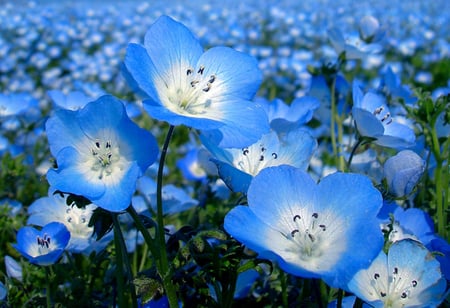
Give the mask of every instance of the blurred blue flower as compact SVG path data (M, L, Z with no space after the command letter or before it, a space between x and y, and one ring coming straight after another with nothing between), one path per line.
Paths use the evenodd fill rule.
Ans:
M7 295L7 291L5 286L1 281L0 283L0 302L4 301L5 300Z
M99 252L105 248L108 243L112 240L112 236L105 236L98 242L93 236L94 227L89 225L93 211L98 207L91 203L82 208L78 208L75 204L67 205L67 194L55 193L54 189L49 189L48 197L43 197L36 200L28 207L28 211L29 217L26 224L30 225L43 226L53 221L64 223L71 235L71 237L66 250L75 253L81 253L88 255L93 251Z
M273 131L268 134L263 135L260 140L250 146L239 149L233 148L221 148L209 142L208 138L201 136L201 140L205 146L212 154L212 160L217 166L219 175L226 184L235 192L239 192L246 193L252 178L265 168L273 166L286 165L290 165L301 169L306 170L309 164L309 161L317 146L317 141L307 132L301 128L288 132L284 135L280 137Z
M4 259L5 263L6 272L8 276L8 277L16 279L22 282L23 276L22 266L10 256L6 255Z
M421 157L411 150L403 150L388 159L384 165L384 175L386 179L389 190L392 193L397 197L408 196L413 190L425 170L425 162Z
M403 85L399 76L392 70L391 66L388 66L385 72L381 81L380 88L384 91L395 100L401 99L407 104L412 104L417 101L417 97L415 97L413 92L407 85Z
M1 94L0 92L0 118L10 116L17 115L28 110L32 106L37 105L37 100L27 93L21 93Z
M284 133L301 127L311 120L314 112L320 106L320 102L317 98L310 96L302 96L304 97L295 98L289 105L280 99L275 99L271 101L261 100L260 101L267 113L271 129L272 129L278 133Z
M394 120L387 105L385 97L381 94L370 91L364 94L358 84L358 82L354 82L353 87L353 101L352 114L355 121L357 130L361 136L366 137L375 138L375 143L382 146L396 148L401 148L413 146L415 142L415 138L414 131L409 127Z
M44 226L41 231L29 226L27 226L20 228L17 234L17 244L12 245L17 251L31 263L33 264L45 266L53 264L58 260L64 251L70 239L70 233L64 224L57 222L52 222Z
M364 58L367 54L372 53L376 53L381 52L382 48L380 44L376 43L366 44L359 36L352 34L344 34L339 28L334 27L327 30L328 39L338 55L345 53L345 59L349 60L356 59L360 59Z
M250 269L240 273L239 274L237 278L235 290L234 295L234 299L238 299L246 297L250 291L250 290L252 286L260 275L257 270L253 269Z
M372 43L381 41L385 35L385 30L380 24L378 19L373 16L367 15L362 18L359 23L359 33L360 37L364 42L368 43Z
M226 231L249 248L257 252L260 258L272 259L278 262L280 267L288 273L307 278L321 278L332 287L343 287L358 270L368 266L382 248L383 238L376 216L382 204L381 194L373 186L369 179L361 175L345 173L336 173L323 178L317 185L308 174L301 170L290 166L280 166L263 169L252 181L248 191L248 206L237 206L226 215L224 225Z
M161 16L150 28L145 37L144 46L132 43L128 46L125 58L124 74L132 87L147 98L144 102L145 109L154 118L169 122L172 126L181 124L201 130L216 130L216 142L227 147L238 147L245 146L259 139L262 134L268 131L267 117L261 107L251 101L260 85L262 77L255 59L247 55L226 47L214 47L204 52L199 42L185 26L166 16Z
M52 155L56 157L58 168L48 170L47 179L53 188L60 191L83 196L101 208L116 212L124 210L130 205L132 196L136 187L136 181L157 158L158 150L155 138L147 131L139 127L127 117L123 103L112 96L103 96L93 102L89 103L82 109L76 111L64 110L59 110L46 122L46 130Z
M60 108L70 110L77 110L82 108L88 103L94 100L94 99L79 91L75 91L65 94L61 91L57 90L52 90L47 92L55 105Z
M206 179L207 174L201 163L201 157L206 149L196 147L189 150L184 157L178 160L176 164L182 173L185 179L192 181L200 181Z
M188 193L184 190L171 184L162 186L162 195L163 215L169 215L185 211L193 207L198 205L199 201L190 197ZM157 185L155 181L149 177L145 176L138 179L137 188L141 198L133 198L133 205L139 213L138 207L143 212L149 205L153 212L152 214L156 213L156 191Z
M382 307L437 307L443 300L446 287L446 281L442 276L440 269L439 263L427 249L423 245L416 241L410 239L406 239L394 243L390 246L387 256L383 250L368 268L358 271L348 285L348 290L375 308Z

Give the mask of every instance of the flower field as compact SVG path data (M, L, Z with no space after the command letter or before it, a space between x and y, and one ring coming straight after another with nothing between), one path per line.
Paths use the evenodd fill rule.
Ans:
M2 1L0 9L0 307L450 307L450 24L447 1L277 1L155 1Z

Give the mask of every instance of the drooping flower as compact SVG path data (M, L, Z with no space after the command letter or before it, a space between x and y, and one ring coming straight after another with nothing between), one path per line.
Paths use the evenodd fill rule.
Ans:
M79 209L75 204L67 205L67 194L57 193L51 188L48 193L48 197L43 197L36 200L29 206L28 211L29 217L26 224L38 226L43 226L53 221L60 222L66 225L71 234L70 240L66 250L70 252L81 253L88 255L93 251L102 251L113 237L105 235L99 242L93 236L94 226L89 226L89 222L93 213L97 206L91 203Z
M382 204L381 194L373 186L369 179L361 175L345 173L336 173L323 178L317 185L308 174L301 170L290 166L279 166L264 169L252 180L248 192L248 206L238 206L231 210L225 218L224 226L226 231L249 248L257 252L260 257L277 261L282 269L291 274L307 278L321 278L332 287L341 287L360 269L368 266L377 255L383 244L383 239L376 216Z
M395 196L399 197L408 196L412 191L425 170L425 162L421 157L411 150L403 150L388 159L384 165L384 173L389 189Z
M112 96L107 95L87 104L84 108L76 111L64 110L58 110L45 124L51 152L57 161L58 168L48 170L47 179L53 188L60 191L83 196L104 209L116 212L124 210L130 205L131 199L136 187L136 181L157 158L158 150L155 138L147 131L139 127L127 117L123 103Z
M166 16L161 16L150 28L145 37L144 46L132 43L128 46L124 64L125 69L124 74L132 87L147 98L144 102L145 109L154 118L165 121L173 125L181 124L201 130L216 130L217 142L226 147L237 147L244 146L256 141L264 133L268 131L267 117L261 107L250 101L258 89L262 80L262 75L254 58L227 47L214 47L204 52L197 38L183 25Z
M31 263L33 264L45 266L53 264L58 260L64 251L70 239L70 233L64 224L57 222L52 222L44 226L41 231L29 226L27 226L20 228L17 234L17 243L12 245L15 249Z
M383 146L395 148L401 148L413 146L415 142L415 138L414 131L406 125L399 123L393 119L393 115L391 114L386 102L386 98L381 94L370 91L364 94L356 81L353 86L353 102L352 113L358 131L361 136L366 137L374 138L376 144Z
M416 241L409 239L405 239L391 244L387 254L382 250L369 268L360 270L352 279L348 285L348 289L360 298L375 308L382 307L437 307L443 299L446 287L446 282L441 273L439 263L423 245Z
M222 179L233 191L238 192L246 193L252 178L265 168L272 166L289 165L306 170L312 155L317 146L317 141L307 132L300 128L288 132L280 138L275 131L269 133L262 136L262 138L250 146L238 149L234 148L221 148L209 142L207 138L202 138L203 143L213 156L212 160L217 166L219 174Z

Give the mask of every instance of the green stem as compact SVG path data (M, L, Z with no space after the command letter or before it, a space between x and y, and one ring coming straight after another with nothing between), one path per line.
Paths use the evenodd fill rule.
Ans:
M282 290L282 299L283 307L288 307L288 300L287 275L284 271L280 270L280 279Z
M447 213L448 209L447 194L445 190L449 191L447 187L444 191L444 185L443 187L445 181L442 177L443 173L443 160L442 155L436 129L433 122L431 127L432 149L433 153L435 156L436 163L435 174L436 200L437 220L438 233L442 236L447 239L448 238L447 231ZM448 173L448 170L445 171Z
M52 279L50 277L50 268L45 267L46 279L46 304L47 308L51 308L52 307L51 302L51 283Z
M333 78L330 91L331 109L331 119L330 130L333 153L335 158L335 164L339 171L344 171L345 163L344 158L339 147L342 145L343 136L343 132L342 121L338 113L337 108L337 104L335 95L336 93L336 77ZM338 136L336 136L335 128L337 127L338 132Z
M347 168L350 169L351 164L355 153L356 153L357 148L363 143L364 139L365 138L359 137L350 154L347 164Z
M160 268L159 259L160 261L160 255L158 250L150 233L143 223L133 206L130 205L127 209L127 211L131 216L134 222L135 222L136 228L140 231L143 236L146 243L146 245L150 250L153 257L154 258L158 268Z
M119 307L127 307L129 306L125 298L125 279L128 281L129 291L132 298L132 307L137 307L137 300L134 285L130 280L129 282L132 273L131 270L131 266L127 255L127 251L122 231L121 230L120 223L118 219L118 215L115 213L111 213L114 226L114 234L116 257L116 268L118 289ZM124 270L124 265L126 269L127 276Z
M178 307L178 302L176 292L171 277L166 248L165 237L163 214L162 194L162 190L163 170L168 149L169 144L174 130L174 126L170 125L161 153L160 158L157 179L157 189L156 193L157 199L157 224L156 237L158 244L160 255L160 272L168 300L171 308Z

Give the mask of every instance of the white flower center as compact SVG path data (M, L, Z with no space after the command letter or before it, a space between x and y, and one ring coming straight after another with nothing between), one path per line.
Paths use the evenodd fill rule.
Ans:
M271 151L266 148L263 144L257 144L249 147L243 148L241 152L237 157L237 161L234 165L244 172L249 174L255 176L264 168L271 166L278 165L277 161L278 157L278 153L275 151Z
M55 249L54 247L54 243L52 241L50 236L46 234L45 233L43 237L39 236L36 237L37 244L32 246L30 251L29 252L32 257L35 257L48 254L49 253Z
M383 125L388 125L392 123L392 118L390 112L384 106L380 106L373 111L373 115L374 115L381 121Z
M419 280L414 278L415 274L406 270L401 277L400 268L394 267L390 276L384 278L382 273L374 272L370 281L370 285L373 291L369 293L376 292L377 297L383 301L385 307L405 307L408 299L415 288L419 287Z
M91 153L92 155L90 161L91 165L90 169L98 174L98 179L102 180L106 176L110 176L116 168L122 170L121 164L117 163L120 161L120 155L119 146L112 143L112 141L104 141L96 140L91 148Z
M301 213L294 215L291 222L288 223L291 228L290 233L283 235L293 244L286 248L284 258L294 263L300 264L304 267L316 271L320 271L327 270L335 265L340 259L347 246L345 238L345 224L341 218L332 213L319 213L302 210Z
M78 237L87 238L92 235L93 227L88 226L90 218L93 212L89 211L85 208L79 208L74 205L68 207L65 211L64 222L71 234L71 237Z
M167 90L166 92L159 93L162 101L166 103L166 106L174 111L192 115L202 114L211 104L211 91L218 83L216 74L207 74L204 66L202 65L196 68L188 67L183 71L172 74L174 79L169 85L167 82L163 81L164 85Z

